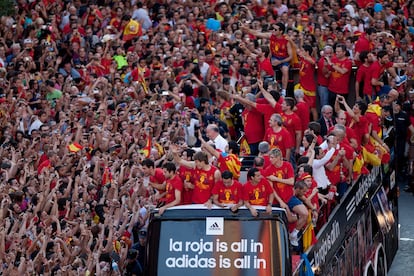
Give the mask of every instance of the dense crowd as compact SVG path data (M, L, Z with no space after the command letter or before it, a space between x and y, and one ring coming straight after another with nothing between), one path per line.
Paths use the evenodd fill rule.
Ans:
M414 70L414 1L340 1L274 0L214 1L179 0L163 1L47 0L29 1L17 1L14 15L0 17L0 154L1 158L0 191L0 272L4 275L143 275L147 228L150 212L158 206L161 215L171 206L196 203L215 205L234 210L244 205L256 216L255 205L284 207L288 215L291 245L300 252L315 242L315 233L323 224L331 211L359 175L368 173L371 166L395 165L400 178L409 173L407 145L414 142L414 92L410 84Z

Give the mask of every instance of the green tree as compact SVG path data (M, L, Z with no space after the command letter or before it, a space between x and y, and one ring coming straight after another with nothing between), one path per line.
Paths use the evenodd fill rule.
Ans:
M5 16L5 15L9 16L11 15L15 15L16 11L15 9L16 3L15 1L11 0L0 0L0 16Z

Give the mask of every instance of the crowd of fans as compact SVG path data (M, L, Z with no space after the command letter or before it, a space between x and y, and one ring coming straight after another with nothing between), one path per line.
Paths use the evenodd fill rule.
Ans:
M0 274L12 275L143 275L146 233L149 214L157 206L161 215L171 206L195 203L228 207L235 210L244 204L256 216L256 205L277 206L287 209L292 247L297 247L302 236L304 250L314 242L313 226L316 230L325 222L329 212L359 175L369 172L367 168L395 161L399 177L403 177L407 170L405 157L408 138L414 131L414 91L409 88L413 72L414 28L414 1L331 1L283 0L207 1L186 0L155 1L17 0L14 15L0 17L0 154L1 158L0 223ZM241 172L240 156L255 158L245 173Z

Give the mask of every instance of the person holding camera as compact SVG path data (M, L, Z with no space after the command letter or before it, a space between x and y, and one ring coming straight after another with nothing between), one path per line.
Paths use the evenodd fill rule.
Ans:
M329 78L328 90L329 94L328 101L331 106L334 106L337 95L348 95L349 91L349 82L351 74L352 66L352 62L346 55L346 46L343 44L337 44L335 50L335 55L331 58L327 56L324 57L327 63L328 70L331 72Z

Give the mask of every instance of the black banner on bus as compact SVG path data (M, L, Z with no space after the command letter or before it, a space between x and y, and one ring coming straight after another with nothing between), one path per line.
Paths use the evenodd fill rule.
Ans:
M365 207L370 204L370 200L381 183L382 181L381 167L374 167L369 175L360 177L356 183L351 187L338 206L333 211L327 224L323 227L318 235L318 241L310 250L308 254L308 258L312 266L317 269L323 267L326 263L328 261L332 260L338 249L342 245L347 234L355 224L360 217L363 216L366 209Z

